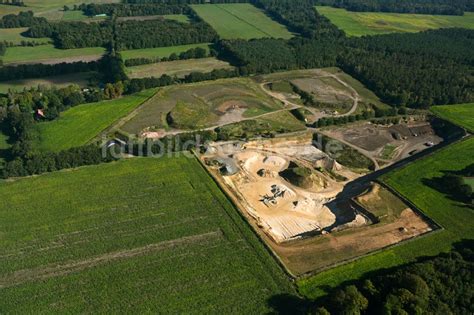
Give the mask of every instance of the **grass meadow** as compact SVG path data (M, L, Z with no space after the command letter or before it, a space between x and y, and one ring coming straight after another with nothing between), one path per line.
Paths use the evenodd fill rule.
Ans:
M55 63L59 58L61 62L69 61L76 61L92 59L99 59L105 51L105 49L101 47L70 49L57 49L51 44L32 47L11 47L7 48L6 52L2 59L3 59L4 64L31 63L37 63L41 62L48 63Z
M174 53L179 54L193 48L197 48L199 47L205 49L209 52L210 48L210 43L201 43L203 44L198 44L180 45L168 47L149 48L129 50L121 51L120 54L124 60L138 58L153 58L160 57L158 58L168 57Z
M74 107L62 113L59 119L53 121L36 124L40 134L36 147L41 151L52 151L56 152L73 147L84 145L98 136L103 131L118 120L140 105L156 93L156 89L150 89L138 93L113 100L80 105Z
M464 127L472 133L474 132L474 103L470 103L466 104L452 105L439 106L435 106L431 107L432 112L434 112L438 116L449 121L457 125Z
M64 11L61 20L64 21L73 21L94 22L98 22L103 21L107 19L107 17L89 17L82 12L84 11L74 10L76 11L71 10L69 11Z
M397 32L417 32L429 29L447 28L450 27L474 28L474 12L465 12L464 16L431 15L419 14L379 13L381 12L351 12L343 9L326 6L317 6L317 11L331 20L336 26L344 31L347 35L352 36L374 35Z
M6 93L10 90L21 91L25 88L28 88L42 86L50 87L53 86L57 88L64 87L74 84L82 87L86 87L89 83L89 79L96 74L93 72L84 72L82 73L75 73L64 75L52 76L35 79L27 79L11 81L6 81L0 82L0 93Z
M159 314L198 313L232 313L253 314L270 313L269 300L280 294L295 293L289 280L249 227L194 157L134 158L108 164L58 172L0 183L0 227L2 234L0 241L0 308L2 312L63 314L68 313L153 313Z
M64 5L71 7L75 4L81 4L82 2L75 0L23 0L26 6L22 7L9 5L0 5L0 17L4 15L11 14L17 14L22 11L33 11L36 16L44 17L50 20L55 20L53 21L61 20L65 16L65 12L63 10ZM120 2L120 0L87 0L83 3L116 3Z
M214 4L192 5L193 10L204 20L212 26L223 39L237 39L235 38L248 39L269 37L289 39L293 36L284 26L274 21L263 13L261 10L250 4L246 3L235 3L233 4Z
M24 42L46 43L50 43L52 40L49 38L32 38L23 36L22 33L26 32L29 29L26 27L24 28L16 28L2 29L0 33L0 42L4 42L4 41L18 45Z
M451 250L452 244L464 239L474 239L474 212L461 203L450 199L442 193L426 185L425 180L441 176L443 171L461 170L473 162L472 155L474 151L474 138L471 137L463 141L449 146L429 156L383 176L381 180L397 191L412 202L428 216L442 226L443 230L427 235L363 258L318 274L314 276L298 281L299 292L310 299L323 296L330 290L346 282L359 279L368 273L405 264L414 261L418 258L426 256L433 256Z
M474 178L466 178L465 180L466 184L470 185L474 190Z

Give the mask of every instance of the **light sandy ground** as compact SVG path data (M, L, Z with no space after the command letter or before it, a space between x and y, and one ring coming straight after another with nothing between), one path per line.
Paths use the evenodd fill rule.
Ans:
M310 140L306 139L302 143L286 141L280 144L271 144L272 140L251 142L242 147L232 149L232 146L225 145L221 148L219 144L211 150L219 152L214 155L225 159L231 158L238 169L237 173L227 176L222 176L221 180L233 191L247 213L255 219L257 223L275 242L279 243L300 237L309 233L319 232L336 224L337 219L336 214L325 205L334 199L343 189L343 184L337 182L321 173L313 173L314 183L310 188L305 189L293 185L278 174L289 167L290 161L313 169L328 158L324 153L312 145ZM272 198L281 191L282 194ZM205 156L209 160L212 156ZM360 225L360 221L355 223Z
M329 161L324 153L309 144L308 139L301 135L292 137L260 140L249 142L223 142L211 145L201 158L223 189L238 206L242 213L260 236L270 247L292 275L299 276L327 268L336 264L342 263L431 231L433 227L394 195L390 195L388 201L399 207L402 214L379 223L372 222L351 200L354 196L349 197L343 192L344 186L362 176L340 166L336 161ZM349 179L344 182L337 182L323 173L319 173L315 184L307 190L294 186L278 174L289 167L290 161L306 167L322 165ZM218 158L235 167L234 173L225 175L220 170L220 166L225 164L212 164ZM275 186L286 194L277 198L275 203L263 202L264 196L273 196ZM378 195L373 191L359 198L370 199Z
M381 224L367 225L340 232L331 233L290 243L282 244L271 244L271 246L285 264L294 274L299 275L318 270L324 269L332 265L344 262L397 243L404 240L409 239L428 232L432 230L428 223L410 209L406 209L398 220L394 222L386 224Z

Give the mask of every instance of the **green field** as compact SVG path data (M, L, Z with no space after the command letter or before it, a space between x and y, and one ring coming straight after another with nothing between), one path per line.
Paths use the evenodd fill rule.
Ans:
M195 158L182 157L162 158L135 158L118 162L0 183L0 227L2 234L0 241L0 308L3 313L46 313L50 314L89 313L221 314L237 313L248 314L262 314L271 311L267 301L278 294L293 293L292 284L249 227Z
M82 3L117 3L121 0L89 0L85 1L69 0L26 0L22 2L24 2L26 6L22 7L10 5L0 5L0 17L7 14L17 14L22 11L33 11L36 16L44 17L50 20L59 20L63 19L65 13L63 10L64 5L71 7L75 4L79 5Z
M129 77L133 79L134 78L159 77L165 74L182 78L191 73L192 72L196 72L207 73L217 69L234 69L229 63L217 59L213 57L208 58L192 59L162 62L130 67L126 67L126 72Z
M190 21L189 17L187 15L181 14L171 14L169 15L163 15L162 17L169 20L174 20L183 23L189 23Z
M7 48L5 55L3 58L4 64L19 63L38 63L47 62L52 63L57 62L76 61L92 59L99 59L105 51L105 49L101 47L84 48L74 49L58 49L49 44L47 45L43 45L32 47L13 47Z
M64 11L61 20L64 21L74 21L95 22L102 21L106 19L108 18L106 17L89 17L83 13L83 11L76 10L76 11L71 10L69 11Z
M474 190L474 178L466 178L465 180L466 184L470 185Z
M53 41L49 38L31 38L23 36L22 33L26 32L29 28L11 28L9 29L1 29L0 36L0 42L4 42L5 41L9 43L13 43L14 45L18 45L24 42L47 43Z
M27 79L11 81L6 81L0 82L0 93L6 93L10 90L20 91L21 92L24 88L28 88L42 86L50 87L53 86L57 88L64 87L74 84L82 87L86 87L89 83L89 79L96 74L94 73L86 73L76 73L64 75L45 77L37 79Z
M458 27L474 29L474 12L465 12L464 16L433 15L417 14L384 13L374 12L351 12L344 9L335 8L327 6L318 6L317 11L331 20L337 27L341 29L349 36L355 36L372 35L399 32L417 32L429 29L433 29L453 27Z
M433 112L438 116L442 118L450 121L453 123L464 127L471 132L474 132L474 103L469 103L467 104L451 105L439 106L435 106L431 107L432 112Z
M450 250L453 243L457 242L463 239L474 239L474 212L464 205L447 198L444 194L426 185L424 180L441 176L444 171L462 170L473 162L472 155L474 151L474 138L471 137L459 143L449 146L430 156L384 176L382 180L401 194L411 201L427 215L441 225L445 229L403 244L321 273L315 276L298 282L300 293L309 298L317 298L327 293L331 288L335 288L344 282L358 279L375 270L397 266L413 261L420 257L436 255Z
M84 145L99 135L103 131L111 125L134 109L156 93L156 89L150 89L128 96L114 100L88 104L78 105L62 113L59 119L53 121L37 124L40 136L39 142L36 147L42 151L58 151L78 146Z
M192 5L193 10L203 19L212 26L223 39L234 39L236 38L247 39L269 37L290 39L293 36L287 29L267 16L259 9L250 4L244 3L239 3L235 4L214 4Z
M206 49L208 53L210 49L210 43L203 43L201 44L180 45L176 46L166 47L151 48L139 49L120 51L121 55L124 60L138 58L155 58L160 57L158 58L168 57L172 54L175 53L179 55L182 52L184 52L190 49L199 47Z

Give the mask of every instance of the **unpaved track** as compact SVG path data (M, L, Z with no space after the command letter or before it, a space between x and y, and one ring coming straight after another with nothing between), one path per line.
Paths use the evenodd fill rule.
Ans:
M132 249L113 252L78 261L74 261L61 265L52 265L30 269L18 270L13 273L0 278L0 289L21 284L25 282L37 280L46 279L53 277L62 276L75 272L90 268L116 260L130 258L137 256L145 255L149 253L167 249L177 246L186 244L203 242L218 239L223 237L222 231L218 230L202 234L184 237L177 239L160 242Z
M290 102L286 98L283 94L271 91L265 88L265 86L269 82L264 82L260 84L260 88L266 93L274 98L279 100L288 106L294 106L295 108L299 108L303 107L307 109L311 112L318 118L329 117L342 117L351 115L357 110L360 97L356 90L351 86L342 80L336 75L327 73L326 75L317 76L317 78L325 78L329 77L334 79L339 83L351 90L352 94L351 98L353 99L353 104L350 110L344 114L340 114L334 115L326 114L311 107L307 106L303 106Z

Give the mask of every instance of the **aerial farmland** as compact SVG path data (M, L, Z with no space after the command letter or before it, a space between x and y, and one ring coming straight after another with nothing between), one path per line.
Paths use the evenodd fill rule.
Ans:
M0 1L0 314L142 314L474 314L473 250L474 128L473 58L474 6L466 0L347 1L277 0L228 1L164 0L87 0Z

